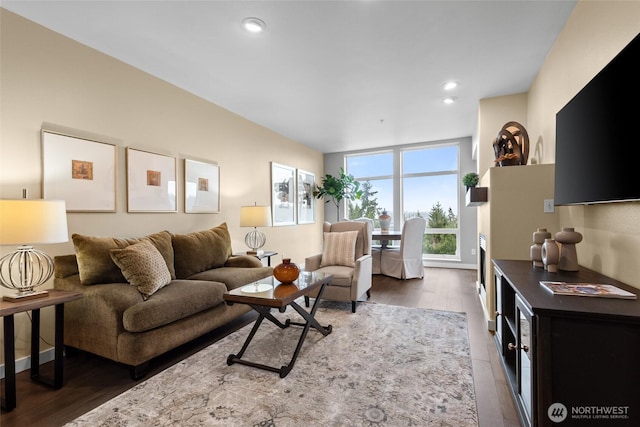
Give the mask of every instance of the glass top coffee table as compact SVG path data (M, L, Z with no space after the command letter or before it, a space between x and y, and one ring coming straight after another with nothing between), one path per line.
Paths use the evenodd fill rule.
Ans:
M259 317L254 324L250 333L238 354L230 354L227 358L227 365L238 363L278 373L282 379L290 372L293 367L310 328L314 328L325 336L331 333L332 329L331 325L323 326L315 319L315 315L319 301L325 288L334 277L330 274L301 271L298 279L292 283L281 283L272 276L230 291L224 294L224 300L229 306L235 303L246 304L259 313ZM295 350L290 362L286 365L278 368L242 359L244 354L258 329L265 318L281 328L286 328L292 325L302 326L303 328ZM273 307L284 313L288 305L304 318L304 323L294 322L288 319L283 323L271 314ZM318 294L309 313L295 301L300 297L308 296L310 292L318 290Z

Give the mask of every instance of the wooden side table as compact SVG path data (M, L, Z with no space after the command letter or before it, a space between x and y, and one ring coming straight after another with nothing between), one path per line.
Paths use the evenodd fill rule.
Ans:
M241 252L233 253L234 256L246 255L250 256L254 256L260 260L267 258L267 265L271 267L271 257L278 254L277 252L267 251L262 252L264 253L258 254L249 254L245 251L246 252Z
M1 405L5 410L10 411L16 407L15 337L14 326L14 315L18 313L32 311L31 344L31 366L30 373L31 379L57 389L61 388L63 384L63 370L64 304L82 297L82 293L55 289L50 289L46 297L13 302L0 301L0 315L3 319L4 337L5 375L4 398ZM40 308L55 306L55 355L53 380L40 377L39 370Z

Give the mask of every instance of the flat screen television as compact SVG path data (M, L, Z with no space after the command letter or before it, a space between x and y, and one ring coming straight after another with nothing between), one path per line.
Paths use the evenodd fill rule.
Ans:
M556 114L555 205L589 204L640 200L640 64L640 33L626 47Z

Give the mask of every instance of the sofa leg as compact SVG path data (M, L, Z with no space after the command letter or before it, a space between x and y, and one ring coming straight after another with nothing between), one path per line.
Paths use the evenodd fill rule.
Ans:
M130 366L129 371L130 369L130 375L132 379L132 380L137 381L145 377L148 372L149 363L145 361L145 363L135 366Z
M355 313L356 311L356 301L352 301L351 304L352 302L352 313Z
M367 290L366 292L367 298L368 300L371 296L370 290Z
M310 300L309 296L306 296L304 297L305 305L307 308L310 307Z

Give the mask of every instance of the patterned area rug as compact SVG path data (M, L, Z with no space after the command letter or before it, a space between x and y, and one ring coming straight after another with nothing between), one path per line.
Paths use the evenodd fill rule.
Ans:
M147 380L68 424L74 426L286 426L477 426L477 416L465 314L359 302L357 313L351 313L350 304L323 301L315 315L322 325L332 324L333 332L326 337L311 328L292 371L283 379L276 373L238 364L226 366L227 354L238 353L252 326L247 326ZM277 367L289 363L302 328L295 326L282 329L265 320L245 354L245 359ZM285 313L274 312L277 318L301 321L300 316L289 307Z

